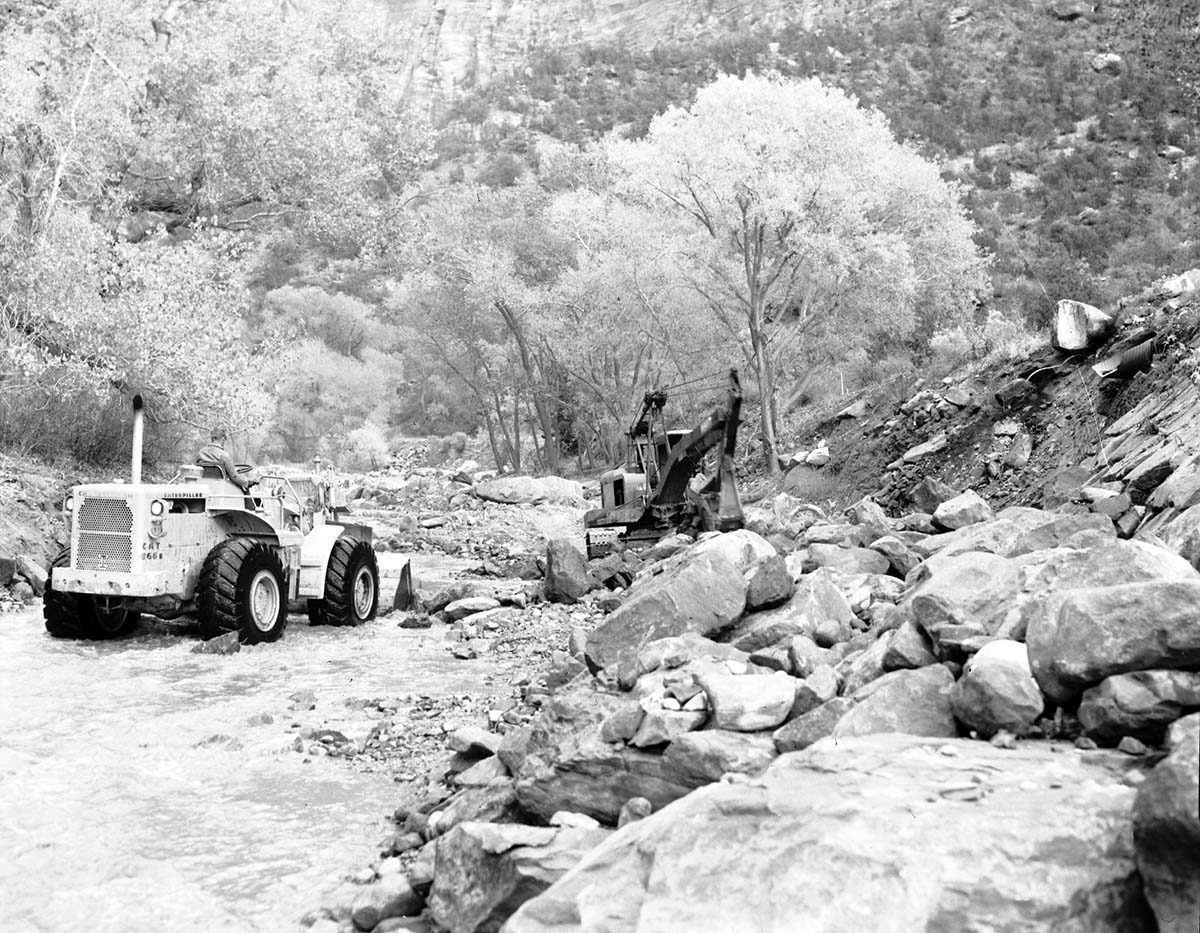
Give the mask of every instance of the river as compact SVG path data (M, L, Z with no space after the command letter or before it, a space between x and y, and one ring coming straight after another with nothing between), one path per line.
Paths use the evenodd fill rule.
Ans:
M375 724L353 715L346 699L488 692L486 662L451 660L440 634L402 629L384 619L356 629L314 628L293 616L281 641L226 656L192 654L198 636L154 625L119 641L97 643L54 640L45 633L39 610L0 615L0 881L0 930L106 933L173 930L243 931L290 930L353 870L373 861L399 794L390 777L357 769L340 759L312 757L291 750L299 727L329 725L358 740ZM415 568L423 591L454 570L444 561L435 568ZM288 697L299 691L313 691L316 709L293 711ZM389 597L395 582L385 580L381 590Z

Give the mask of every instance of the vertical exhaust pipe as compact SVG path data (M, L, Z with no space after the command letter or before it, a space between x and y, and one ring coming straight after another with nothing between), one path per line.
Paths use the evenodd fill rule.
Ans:
M143 412L143 400L141 394L136 394L133 399L133 408L134 414L132 452L132 483L136 485L141 483L141 474L143 447L144 417Z

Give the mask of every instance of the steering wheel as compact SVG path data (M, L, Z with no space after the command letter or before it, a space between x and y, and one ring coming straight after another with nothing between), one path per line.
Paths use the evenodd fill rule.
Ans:
M248 473L254 469L253 465L241 463L239 464L235 464L236 473L240 475Z

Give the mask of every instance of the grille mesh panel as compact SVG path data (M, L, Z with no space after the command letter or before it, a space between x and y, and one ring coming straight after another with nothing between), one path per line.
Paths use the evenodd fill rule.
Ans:
M77 518L79 531L74 562L75 569L117 572L130 572L132 548L132 512L128 503L124 500L102 499L85 499L79 508Z

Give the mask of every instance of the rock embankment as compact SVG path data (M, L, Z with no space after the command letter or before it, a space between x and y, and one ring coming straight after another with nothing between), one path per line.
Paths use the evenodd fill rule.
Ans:
M1187 758L1200 715L1200 574L1187 559L1156 542L1122 539L1109 516L1014 507L995 513L974 494L934 489L929 511L892 518L866 499L834 519L786 495L749 515L752 530L665 541L643 557L627 554L588 564L589 585L629 583L622 591L585 597L609 613L556 658L545 692L527 696L531 718L504 731L478 784L420 801L400 815L411 837L409 884L425 901L424 921L443 930L790 929L800 909L811 929L1003 928L1020 922L1092 930L1150 930L1169 916L1198 921L1195 857L1197 777Z

